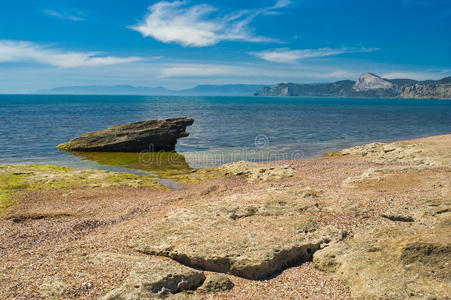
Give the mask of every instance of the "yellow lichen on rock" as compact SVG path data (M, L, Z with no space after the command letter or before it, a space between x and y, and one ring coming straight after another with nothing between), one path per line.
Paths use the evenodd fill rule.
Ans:
M157 181L157 179L149 176L99 170L82 170L76 171L71 168L46 165L0 165L0 214L4 214L5 210L16 202L18 193L29 190L37 190L41 189L46 190L85 186L88 187L105 187L119 185L138 187L141 186L164 188Z

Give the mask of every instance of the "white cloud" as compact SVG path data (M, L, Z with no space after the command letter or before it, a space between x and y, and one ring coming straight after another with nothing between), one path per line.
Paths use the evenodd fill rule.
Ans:
M223 65L201 64L184 64L179 65L174 65L162 68L161 71L161 77L165 78L172 77L195 77L212 76L230 75L237 74L237 67Z
M284 8L284 7L288 6L293 2L290 0L278 0L272 7L272 9Z
M47 9L43 10L43 13L50 16L55 17L59 19L74 21L84 21L85 19L78 14L80 13L75 14L71 14L67 12L61 12L54 10Z
M292 81L302 78L302 81L306 79L310 80L312 79L319 80L330 79L357 78L360 73L346 70L336 69L324 69L318 68L314 69L308 68L287 68L285 67L268 69L266 66L262 66L250 64L229 65L223 64L175 64L167 66L163 66L160 70L160 78L166 79L173 78L226 78L236 78L236 80L241 80L244 78L251 78L280 79Z
M445 78L443 77L449 76L449 70L448 73L445 69L445 71L435 72L416 72L402 71L390 72L382 74L381 73L381 77L389 79L410 79L421 80L438 79Z
M207 4L203 4L187 6L185 1L168 2L164 1L158 2L149 7L149 12L143 22L130 28L141 33L145 37L152 37L157 40L166 43L176 43L186 46L200 47L214 45L222 41L240 41L255 42L276 41L269 38L254 35L248 26L253 19L258 15L270 12L289 5L291 1L285 0L278 0L273 7L256 10L241 10L228 15L218 15L218 10L214 7Z
M293 63L299 60L311 58L338 55L348 53L364 52L368 52L377 51L377 48L361 48L357 49L351 48L339 48L335 49L331 48L309 49L297 50L292 50L284 48L280 49L270 50L258 52L251 52L251 54L265 60L273 62L284 63Z
M0 63L11 62L32 62L61 67L71 67L94 66L109 65L134 62L142 59L138 57L127 57L101 56L99 52L81 52L67 51L59 49L54 49L38 45L30 42L22 41L0 40Z

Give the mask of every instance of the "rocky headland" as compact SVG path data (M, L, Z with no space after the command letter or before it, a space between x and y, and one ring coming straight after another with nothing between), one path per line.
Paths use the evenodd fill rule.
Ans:
M347 80L340 81L333 83L308 84L280 83L270 87L264 87L258 90L253 94L256 96L291 96L314 97L346 97L379 98L398 98L451 99L451 77L447 77L440 80L432 80L420 81L409 79L386 79L371 73L362 73L357 81Z
M51 299L74 298L131 299L272 299L276 298L357 299L448 299L451 291L451 134L420 139L387 143L373 143L326 154L323 158L267 163L235 162L220 167L161 174L183 186L184 190L174 190L161 185L155 177L93 170L77 171L72 169L47 166L11 165L0 167L0 259L0 298L40 298Z

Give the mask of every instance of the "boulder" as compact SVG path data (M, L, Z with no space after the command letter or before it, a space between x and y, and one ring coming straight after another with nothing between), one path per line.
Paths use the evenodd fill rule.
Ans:
M205 281L201 287L196 290L199 293L210 293L225 292L231 290L234 286L233 282L226 276L225 275L217 274L212 274L208 275Z
M236 199L228 200L218 203L199 204L170 212L165 218L156 220L146 228L131 239L129 246L138 251L149 254L169 257L185 265L210 271L230 274L250 279L259 279L267 277L288 266L310 260L314 252L327 242L342 238L342 231L334 226L322 226L316 222L314 213L318 208L315 200L305 196L303 192L287 195L280 194L272 199L254 199L250 196L242 195Z
M190 292L194 291L204 283L205 279L203 272L189 268L172 261L163 258L153 257L146 257L110 254L106 254L91 258L91 261L95 263L107 262L113 260L118 260L132 265L130 273L121 286L104 296L103 300L142 299L169 298L176 298Z
M192 125L194 120L190 118L174 118L176 119L152 120L118 125L108 129L92 132L88 132L79 137L57 146L58 149L69 151L96 152L137 152L148 151L152 152L157 151L175 151L175 147L178 138L186 137L190 134L186 132L186 127Z

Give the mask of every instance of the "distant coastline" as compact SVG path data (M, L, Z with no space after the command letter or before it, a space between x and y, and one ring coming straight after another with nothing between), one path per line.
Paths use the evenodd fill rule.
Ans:
M143 87L127 85L118 85L104 86L100 85L82 86L70 86L58 87L53 89L43 90L39 90L34 94L63 95L131 95L166 96L252 96L255 91L264 87L265 85L232 84L231 84L227 84L223 85L198 85L191 89L175 90L167 89L163 87Z
M149 87L126 85L112 85L64 86L51 89L39 90L31 94L50 95L123 95L168 96L247 96L292 97L337 98L379 98L394 99L398 98L417 99L451 99L451 76L438 80L429 80L419 81L411 79L386 79L371 73L364 73L356 81L350 80L344 80L331 83L315 83L311 84L289 83L279 83L271 86L259 84L198 85L190 89L174 90L161 87Z
M399 98L422 99L451 99L451 76L438 80L434 80L418 81L410 79L386 79L371 73L364 73L359 77L357 81L347 80L340 81L333 83L311 84L280 83L270 87L265 87L255 92L254 96L285 96L308 97L326 97L349 98Z

